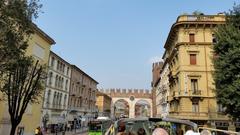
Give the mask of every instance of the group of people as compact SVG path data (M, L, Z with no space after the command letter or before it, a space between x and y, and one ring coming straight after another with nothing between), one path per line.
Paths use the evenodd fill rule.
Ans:
M130 132L129 133L125 133L126 128L125 124L126 123L120 122L118 127L118 131L117 135L134 135L134 133ZM146 131L142 128L139 128L137 132L137 135L146 135Z

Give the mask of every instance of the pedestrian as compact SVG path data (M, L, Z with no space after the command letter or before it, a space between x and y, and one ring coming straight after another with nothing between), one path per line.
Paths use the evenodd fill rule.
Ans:
M191 126L185 126L185 131L187 132L183 135L193 135L194 134L193 130Z
M154 130L152 134L153 135L169 135L167 131L165 129L161 128L158 128L154 129Z
M35 130L35 135L43 135L40 127L37 127Z

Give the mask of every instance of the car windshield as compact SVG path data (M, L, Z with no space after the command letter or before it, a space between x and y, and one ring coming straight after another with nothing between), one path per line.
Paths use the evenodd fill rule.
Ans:
M115 123L114 128L115 132L110 135L118 135L122 133L123 133L123 135L127 134L128 135L152 135L153 131L158 128L158 129L162 129L168 133L170 135L183 135L183 134L185 131L186 127L191 127L191 129L196 131L197 130L197 126L196 124L189 121L180 120L172 119L165 119L155 118L157 119L151 118L152 119L145 118L141 118L143 119L122 119L116 122Z

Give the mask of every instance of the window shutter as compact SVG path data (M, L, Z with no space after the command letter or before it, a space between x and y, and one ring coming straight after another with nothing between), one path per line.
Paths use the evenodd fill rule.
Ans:
M192 65L196 65L196 54L190 54L190 64Z
M195 42L195 37L194 39L195 34L189 34L189 41L190 43Z

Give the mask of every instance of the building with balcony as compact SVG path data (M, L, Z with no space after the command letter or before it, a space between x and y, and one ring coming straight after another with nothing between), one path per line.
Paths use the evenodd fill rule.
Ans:
M221 14L217 15L183 15L178 17L176 22L172 26L165 44L164 46L166 55L167 57L166 61L169 66L169 75L168 73L169 88L168 92L169 94L167 97L170 108L168 117L172 117L182 119L187 119L195 122L201 125L207 125L211 127L222 129L233 129L234 125L227 116L223 114L223 108L216 101L215 90L214 92L215 86L212 74L214 70L212 60L213 52L212 47L216 41L214 34L214 30L217 25L225 23L225 16Z
M51 125L58 124L64 124L68 121L66 119L67 113L68 101L70 85L71 71L71 65L62 58L53 52L51 51L50 53L48 65L48 78L46 84L46 88L44 94L44 99L42 111L42 119L43 127L51 127Z
M40 64L44 65L48 65L49 56L50 52L51 45L55 44L55 41L50 37L43 31L34 24L33 23L34 32L28 42L28 47L26 51L26 55L31 56L36 60L39 60ZM39 104L28 104L27 109L26 109L21 122L18 126L16 133L20 130L22 130L24 135L30 135L34 134L36 127L41 126L40 124L42 120L41 117L41 112L43 100L40 96L38 100ZM4 101L0 101L0 134L2 135L6 135L10 134L11 125L10 116L8 110L8 103ZM2 97L2 93L0 91L0 97Z
M112 98L106 94L98 91L96 95L96 96L97 99L96 104L98 108L98 116L108 116L110 119L111 115L111 106Z
M87 124L87 121L94 118L97 114L96 102L97 84L99 83L75 65L72 65L71 68L70 90L69 92L68 111L68 120L69 122L80 121L83 123L81 124Z

